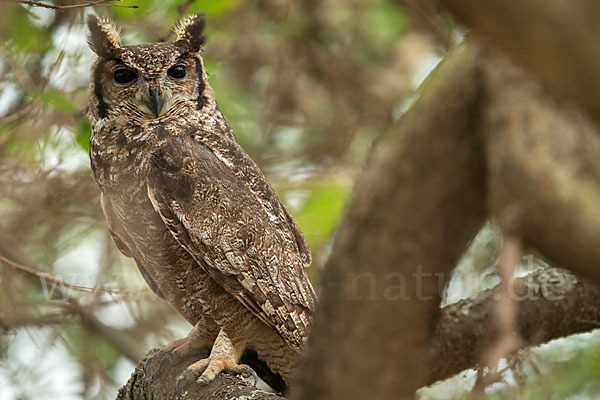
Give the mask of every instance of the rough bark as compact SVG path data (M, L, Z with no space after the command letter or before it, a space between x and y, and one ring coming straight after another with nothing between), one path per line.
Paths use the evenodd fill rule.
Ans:
M425 362L430 335L433 331L439 310L439 300L444 280L485 218L484 181L485 168L478 128L479 73L476 50L461 47L429 78L422 90L422 97L404 118L398 129L383 140L355 189L356 195L337 233L331 256L325 268L322 280L323 292L310 339L307 361L300 372L300 383L291 397L297 399L397 399L412 398L416 389L426 383Z
M577 333L586 332L600 327L600 287L594 283L574 276L566 271L554 268L537 271L523 278L517 279L509 286L518 301L517 305L516 330L522 340L521 346L537 345L558 338ZM427 384L447 378L465 369L475 367L480 359L480 349L485 345L496 301L497 288L481 291L472 297L444 307L430 349L430 359L427 370Z
M189 365L199 359L202 355L191 356L181 360L176 364L171 364L169 354L154 349L146 358L139 363L129 380L119 391L117 400L175 399L198 400L245 400L249 399L258 400L271 400L284 399L280 395L265 392L254 387L240 378L225 374L219 374L215 380L205 386L191 381L180 387L176 385L177 378L185 369ZM208 356L208 352L203 356Z

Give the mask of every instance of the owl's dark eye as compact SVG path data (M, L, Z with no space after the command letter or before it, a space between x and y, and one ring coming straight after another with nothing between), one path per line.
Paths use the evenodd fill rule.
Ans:
M171 77L177 79L181 79L185 77L186 75L186 69L184 65L176 65L168 69L167 74Z
M114 79L117 83L122 84L127 84L132 82L136 80L137 78L137 73L134 71L130 69L126 68L118 68L114 73Z

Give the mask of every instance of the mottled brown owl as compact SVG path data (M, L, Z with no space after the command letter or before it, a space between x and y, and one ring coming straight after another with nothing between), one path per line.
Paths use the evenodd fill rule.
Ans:
M209 357L189 366L184 374L206 384L222 371L243 372L248 367L239 363L244 350L251 350L288 384L308 334L316 297L304 270L311 262L310 250L298 225L280 202L260 170L238 144L232 130L218 108L200 54L204 41L204 15L196 14L176 28L176 42L121 46L117 29L109 22L89 16L90 46L98 57L91 71L90 116L92 127L90 154L93 175L101 190L101 204L115 243L125 255L133 258L147 283L157 295L165 299L194 327L188 337L174 343L168 350L180 355L206 346L212 349Z

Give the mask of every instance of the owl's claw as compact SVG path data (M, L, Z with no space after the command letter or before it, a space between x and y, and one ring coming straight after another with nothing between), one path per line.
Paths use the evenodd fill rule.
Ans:
M186 370L176 378L175 386L176 388L176 392L180 392L182 383L185 380L186 376L185 372L188 370Z
M240 375L245 378L253 377L254 381L254 386L256 386L258 380L258 376L254 370L249 366L244 364L239 364L227 357L218 356L216 357L209 357L198 361L187 368L176 380L176 390L180 391L181 387L185 382L194 380L201 385L206 385L212 381L219 373L223 372L235 375Z
M223 372L234 375L238 375L244 378L248 378L252 377L253 381L253 386L256 387L258 380L258 376L256 372L248 365L244 364L237 364L235 369L231 369L227 368Z

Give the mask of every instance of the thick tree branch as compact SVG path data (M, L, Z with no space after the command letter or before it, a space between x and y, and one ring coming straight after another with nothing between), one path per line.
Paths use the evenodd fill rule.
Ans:
M505 232L514 234L538 248L553 261L600 282L598 238L600 234L600 158L600 139L593 126L572 105L554 98L500 57L468 44L451 53L424 86L422 97L401 122L397 132L386 140L356 187L356 196L337 235L332 254L324 272L324 291L313 329L307 362L301 373L301 384L295 395L297 399L412 398L416 388L430 381L424 361L429 335L438 315L435 281L430 275L438 274L442 281L486 212L497 215ZM485 179L487 194L482 194L482 183ZM440 365L451 361L438 357ZM532 320L540 324L540 314ZM571 309L570 313L577 314L581 309ZM480 133L486 146L480 146ZM485 158L487 168L480 161Z
M535 345L572 334L586 332L600 327L600 286L556 268L537 271L525 277L512 281L509 289L517 301L516 331L524 342L523 345ZM465 369L475 367L479 360L480 354L479 350L486 345L486 336L489 335L488 328L492 325L493 310L497 299L497 287L479 293L472 297L444 307L434 338L431 343L427 380L428 384L447 378Z
M384 139L356 187L356 195L338 231L331 256L325 268L322 284L324 288L310 338L307 361L300 373L300 383L292 394L294 399L412 399L416 389L424 385L428 343L439 313L439 299L444 282L468 243L482 225L485 215L483 152L478 130L479 81L478 52L464 45L446 59L424 85L421 98L403 119L397 130Z
M63 10L96 6L107 6L111 7L132 8L140 8L136 5L129 5L109 4L112 2L117 2L122 0L97 0L91 1L84 3L79 4L63 5L57 5L35 1L29 0L1 0L4 1L18 3L31 6L51 9L58 10Z
M516 332L523 339L522 346L537 345L558 338L595 329L600 327L600 287L560 269L552 268L537 271L509 283L509 292L517 302ZM441 317L430 346L429 354L430 360L427 366L426 385L445 379L465 369L476 367L480 357L480 350L487 342L497 300L498 287L480 292L472 297L442 308ZM191 358L176 365L170 365L168 355L154 350L137 367L129 381L119 392L118 400L130 400L152 398L176 398L175 383L177 375L189 364L197 360ZM249 386L238 378L221 374L214 383L208 386L195 386L186 388L188 399L235 399L245 395L257 399L282 399L282 397L265 393Z
M491 56L485 64L485 83L486 101L483 129L485 133L489 176L489 194L491 210L497 217L504 232L517 234L526 243L535 247L555 264L568 266L571 271L600 283L600 269L597 264L600 259L600 156L600 136L597 129L573 103L554 98L543 88L500 56Z
M279 395L262 391L243 381L240 378L225 374L218 375L216 379L206 386L192 382L179 388L176 385L177 378L185 369L189 365L204 356L208 356L208 349L205 355L198 355L189 357L176 364L171 364L168 353L153 350L147 357L139 363L128 382L119 391L117 400L175 399L182 398L189 400L241 400L245 399L262 400L280 400L284 399Z
M455 16L457 20L488 39L554 91L577 101L595 117L596 121L600 121L600 103L597 98L600 91L600 80L598 74L600 67L600 48L597 44L600 33L600 8L597 3L584 0L530 0L526 1L512 0L437 0L441 5Z

